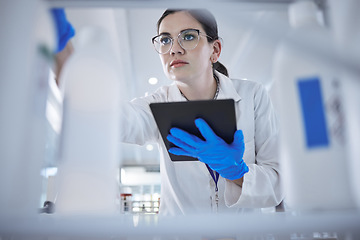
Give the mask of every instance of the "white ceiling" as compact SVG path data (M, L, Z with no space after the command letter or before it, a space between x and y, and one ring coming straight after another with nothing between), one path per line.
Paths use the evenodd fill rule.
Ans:
M121 7L126 1L104 1L102 5L93 4L99 1L73 1L72 5L64 0L68 18L75 28L77 33L73 41L76 50L77 34L86 26L99 26L107 30L112 40L112 47L119 58L121 70L126 83L126 88L121 91L128 100L153 91L162 85L170 83L163 73L159 57L151 43L151 39L156 33L156 22L165 9L163 1L152 1L155 7L151 7L148 2L134 1L132 6L128 1L126 7ZM209 9L215 16L218 22L219 34L223 39L224 43L223 51L220 60L228 68L231 78L244 78L264 83L267 87L271 86L272 57L276 46L288 29L287 5L289 1L273 1L266 3L262 1L255 1L251 3L244 1L224 1L224 5L214 4ZM140 147L127 144L121 144L122 163L127 165L150 164L159 164L159 158L156 145L152 151L147 150L147 146ZM147 80L151 77L155 77L160 80L156 85L150 85ZM49 1L55 6L56 1Z

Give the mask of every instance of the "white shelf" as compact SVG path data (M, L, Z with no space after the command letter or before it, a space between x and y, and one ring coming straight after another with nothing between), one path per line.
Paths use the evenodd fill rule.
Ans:
M347 212L331 212L294 214L286 213L250 214L230 215L218 215L220 214L168 217L162 217L158 215L128 215L106 216L82 216L62 217L54 215L42 215L32 218L20 218L12 217L4 219L0 217L0 240L4 236L14 239L18 239L24 236L36 239L42 238L81 239L86 238L99 239L188 239L189 237L197 239L207 239L205 238L218 239L226 238L235 239L243 239L244 236L252 237L267 236L272 235L276 239L290 239L290 236L295 233L334 232L340 237L337 239L355 240L360 238L360 213L357 211L349 211Z

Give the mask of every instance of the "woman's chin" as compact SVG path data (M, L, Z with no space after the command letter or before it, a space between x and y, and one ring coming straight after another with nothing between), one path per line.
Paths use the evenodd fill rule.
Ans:
M181 72L173 73L174 72L168 74L168 78L174 81L178 81L181 82L186 81L187 78L188 80L188 74L184 73L179 73Z

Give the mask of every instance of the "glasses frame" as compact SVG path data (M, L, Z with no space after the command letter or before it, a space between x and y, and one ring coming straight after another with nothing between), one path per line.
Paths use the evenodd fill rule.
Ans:
M206 36L208 38L213 39L212 37L208 36L209 35L203 33L198 29L185 29L181 31L180 32L176 38L180 46L185 50L191 50L196 48L197 47L200 40L200 36ZM184 48L184 47L179 40L180 35L184 33L186 31L192 31L190 30L196 31L198 35L198 41L194 47L192 48ZM169 37L171 40L170 46L169 50L163 53L160 53L156 48L154 42L157 37L164 35L165 34L161 34L154 36L152 39L152 43L157 53L158 52L160 54L166 54L171 51L174 42L174 38L169 35Z

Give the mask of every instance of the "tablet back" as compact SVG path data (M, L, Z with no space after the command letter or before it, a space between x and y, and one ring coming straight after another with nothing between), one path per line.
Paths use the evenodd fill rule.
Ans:
M166 139L172 127L176 127L182 129L203 139L194 122L198 118L202 118L206 121L216 134L228 143L233 142L233 136L236 130L236 121L234 103L234 99L226 99L222 100L209 100L195 101L177 102L155 103L151 103L150 106L152 113L154 117L163 140L167 149L175 146ZM197 161L197 159L186 156L178 156L168 153L172 161Z

